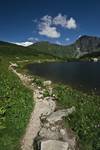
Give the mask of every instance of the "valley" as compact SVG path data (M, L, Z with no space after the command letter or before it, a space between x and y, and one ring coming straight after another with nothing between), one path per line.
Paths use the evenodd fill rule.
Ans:
M0 138L1 136L0 143L0 148L3 150L21 150L21 143L25 134L30 121L30 117L36 106L36 100L40 100L40 101L44 102L44 99L48 98L52 99L52 97L48 91L51 91L46 88L44 93L42 93L43 99L33 96L33 92L41 93L44 88L43 84L46 80L45 77L41 77L37 75L32 74L27 70L26 65L37 62L41 65L42 61L47 64L48 60L50 62L63 62L65 61L71 63L71 62L80 61L84 62L88 61L92 62L94 58L98 58L98 62L100 57L99 55L100 53L100 38L84 36L77 40L74 44L67 46L60 46L55 44L51 44L47 42L42 42L36 43L28 47L24 47L9 43L5 42L0 42ZM69 129L74 132L74 134L77 138L77 146L73 148L76 150L80 149L81 150L100 150L100 140L99 136L100 132L99 127L100 129L100 121L99 123L100 117L99 113L100 111L100 96L93 93L89 94L81 91L75 88L73 88L69 85L65 85L61 83L56 83L52 82L50 86L52 89L52 95L56 95L53 103L56 102L56 111L65 109L66 110L70 108L75 108L75 112L68 115L64 116L64 120L60 124L60 128L66 130L64 129ZM23 75L20 77L26 77L31 76L31 79L29 83L27 83L27 80L20 80L16 74L9 69L11 63L18 65L13 65L13 69L17 71L17 73ZM46 122L48 117L48 114L46 114L46 120L42 123L43 127L46 126ZM28 139L32 147L32 138ZM38 120L41 115L39 117L38 112L36 112ZM32 90L29 86L33 85ZM23 150L28 150L27 148L23 148ZM31 124L36 125L32 121ZM39 106L38 110L42 106L38 105ZM47 99L47 105L49 102ZM31 137L33 136L31 132ZM51 129L51 125L49 128ZM28 149L31 150L32 148Z

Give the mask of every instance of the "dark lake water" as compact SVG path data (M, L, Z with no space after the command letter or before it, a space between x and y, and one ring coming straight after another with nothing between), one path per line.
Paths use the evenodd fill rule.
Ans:
M61 63L57 62L55 63L44 63L38 64L40 63L29 64L28 67L29 70L32 74L40 76L46 79L48 79L54 82L57 82L72 86L73 87L84 91L87 92L96 91L94 92L100 94L100 62L65 62Z

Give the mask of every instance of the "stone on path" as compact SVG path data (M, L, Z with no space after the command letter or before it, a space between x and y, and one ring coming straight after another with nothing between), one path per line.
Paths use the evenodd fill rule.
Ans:
M50 116L48 116L46 120L51 124L53 124L57 122L62 120L64 116L65 117L68 116L70 114L74 111L75 111L75 107L72 107L72 108L60 110L57 111L52 113Z
M67 142L65 142L54 140L49 140L45 141L42 141L41 144L41 150L68 150L68 146L69 147Z
M45 86L49 86L53 83L50 81L44 81L43 84Z

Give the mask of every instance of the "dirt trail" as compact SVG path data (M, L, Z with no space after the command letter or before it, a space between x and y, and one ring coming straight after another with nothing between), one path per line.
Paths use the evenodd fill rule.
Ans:
M9 69L13 71L13 73L14 73L18 76L25 86L33 90L33 98L35 102L35 106L33 112L32 111L31 115L28 125L26 129L26 132L23 138L21 145L22 150L33 150L33 142L35 138L37 135L37 134L40 130L41 126L41 122L40 118L41 116L45 116L50 114L55 111L56 105L53 99L55 98L51 97L50 100L44 100L42 99L43 95L43 89L38 88L38 87L36 88L35 89L33 84L29 84L32 83L29 81L31 81L30 77L23 75L22 74L17 72L14 68L16 65L11 63L11 66L10 64ZM41 96L41 100L40 98Z
M67 116L75 111L75 107L70 108L68 109L60 110L56 110L56 99L52 92L51 81L44 81L44 87L45 87L45 85L49 92L49 96L48 97L44 97L45 88L37 87L35 83L32 83L32 78L29 76L27 76L17 72L14 68L17 67L17 64L12 64L11 62L11 66L10 64L9 69L19 77L23 84L24 85L29 88L33 91L33 99L35 102L35 106L33 111L31 114L29 122L27 126L26 131L21 142L21 149L24 150L31 150L35 149L33 147L34 140L38 137L43 140L39 141L37 141L38 145L41 143L41 150L54 150L51 148L55 147L55 149L60 150L68 150L70 147L70 150L76 150L76 138L73 133L71 135L71 131L69 135L69 130L65 129L63 125L63 117ZM59 147L59 143L61 146L61 142L63 142L61 148ZM65 148L64 149L63 144L65 144ZM49 146L52 145L53 145L53 147Z

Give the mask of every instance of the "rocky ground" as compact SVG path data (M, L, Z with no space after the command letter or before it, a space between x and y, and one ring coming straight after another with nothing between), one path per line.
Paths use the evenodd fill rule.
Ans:
M44 81L43 86L42 88L38 86L31 80L34 79L29 76L23 75L15 70L15 68L18 65L10 63L12 64L9 67L9 69L13 71L20 79L25 86L29 88L33 91L33 98L35 102L35 106L30 118L25 134L21 142L21 149L24 150L78 150L77 143L77 139L75 135L71 129L67 128L64 127L64 122L63 120L65 116L66 118L69 114L74 113L75 109L75 107L72 107L68 109L57 110L56 100L56 96L54 95L53 94L52 90L51 81ZM49 95L50 96L44 96L45 91L47 91L48 89Z

